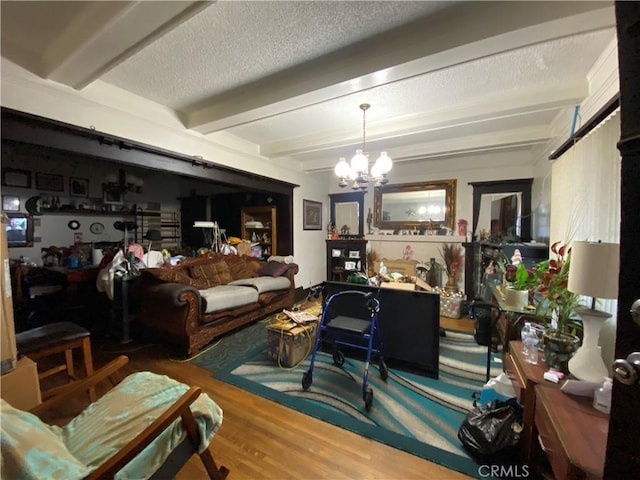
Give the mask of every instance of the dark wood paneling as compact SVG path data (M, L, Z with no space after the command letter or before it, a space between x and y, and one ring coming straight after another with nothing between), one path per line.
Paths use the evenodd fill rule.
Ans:
M616 348L616 358L625 358L634 351L640 351L640 326L634 323L629 312L632 304L640 295L640 256L636 250L640 236L640 152L640 90L637 85L640 74L640 2L616 2L616 14L620 79L621 137L619 148L622 155L621 180L621 197L620 264ZM630 387L615 380L613 391L605 467L605 479L634 478L640 469L640 450L637 444L637 437L640 427L640 383Z

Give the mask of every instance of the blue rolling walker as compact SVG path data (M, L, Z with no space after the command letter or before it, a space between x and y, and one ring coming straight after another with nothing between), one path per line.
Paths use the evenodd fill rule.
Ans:
M377 325L380 302L370 293L353 290L347 290L333 294L324 302L322 314L309 368L304 374L302 380L302 386L305 391L310 387L313 381L313 371L316 355L321 342L331 342L333 362L338 366L343 366L345 359L343 352L339 349L340 345L355 349L366 350L366 359L363 377L362 394L366 410L370 411L373 400L373 390L368 385L368 372L372 354L378 355L380 375L383 381L387 381L388 371L382 353L382 345ZM340 306L346 306L349 313L356 312L359 316L367 318L359 318L339 314Z

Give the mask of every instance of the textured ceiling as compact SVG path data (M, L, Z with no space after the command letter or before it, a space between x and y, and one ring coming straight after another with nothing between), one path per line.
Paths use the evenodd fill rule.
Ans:
M330 169L339 156L350 156L362 142L362 114L357 105L371 103L367 116L367 146L372 151L386 150L397 161L506 148L532 148L549 140L551 120L561 111L580 102L589 94L588 72L615 35L613 2L504 2L280 1L146 2L2 2L2 56L35 74L80 90L97 81L118 88L173 109L186 127L206 136L222 130L259 145L261 154L309 171Z

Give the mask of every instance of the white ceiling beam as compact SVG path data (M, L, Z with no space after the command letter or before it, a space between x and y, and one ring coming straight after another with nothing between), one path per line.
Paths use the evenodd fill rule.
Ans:
M45 77L76 89L83 88L120 63L137 52L156 39L213 3L201 1L159 2L135 1L137 2L89 2L90 6L59 36L43 54L43 62L45 66Z
M404 135L428 132L437 129L450 128L471 123L483 123L504 118L558 109L577 104L588 95L589 91L587 80L571 84L555 85L551 87L538 88L502 95L498 98L483 97L480 101L440 110L423 112L414 116L371 123L367 126L367 138L369 142L382 141ZM262 155L269 157L292 156L334 148L360 144L362 140L362 130L355 128L349 131L339 130L325 132L315 135L262 145L260 151Z
M295 67L218 96L181 114L186 127L202 133L210 133L333 99L343 96L505 51L571 35L615 26L613 2L554 2L553 7L543 8L536 2L463 2L404 27L353 45L306 64ZM475 27L461 30L460 25L471 25Z
M396 149L393 158L394 163L399 163L448 156L461 156L494 150L519 148L546 143L552 134L548 125L539 125L530 127L514 129L455 138L419 144L418 143ZM301 166L303 170L308 173L331 170L335 167L338 159L333 159L333 163L324 159L304 161Z

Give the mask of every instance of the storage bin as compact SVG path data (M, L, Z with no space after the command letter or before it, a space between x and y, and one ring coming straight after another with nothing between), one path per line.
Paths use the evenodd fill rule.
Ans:
M308 356L312 352L317 332L317 322L312 322L300 325L292 321L284 321L277 319L267 326L268 354L269 358L277 362L279 366L287 368L294 367Z
M440 295L440 315L445 317L457 319L461 317L461 311L462 297L456 297L444 296Z

